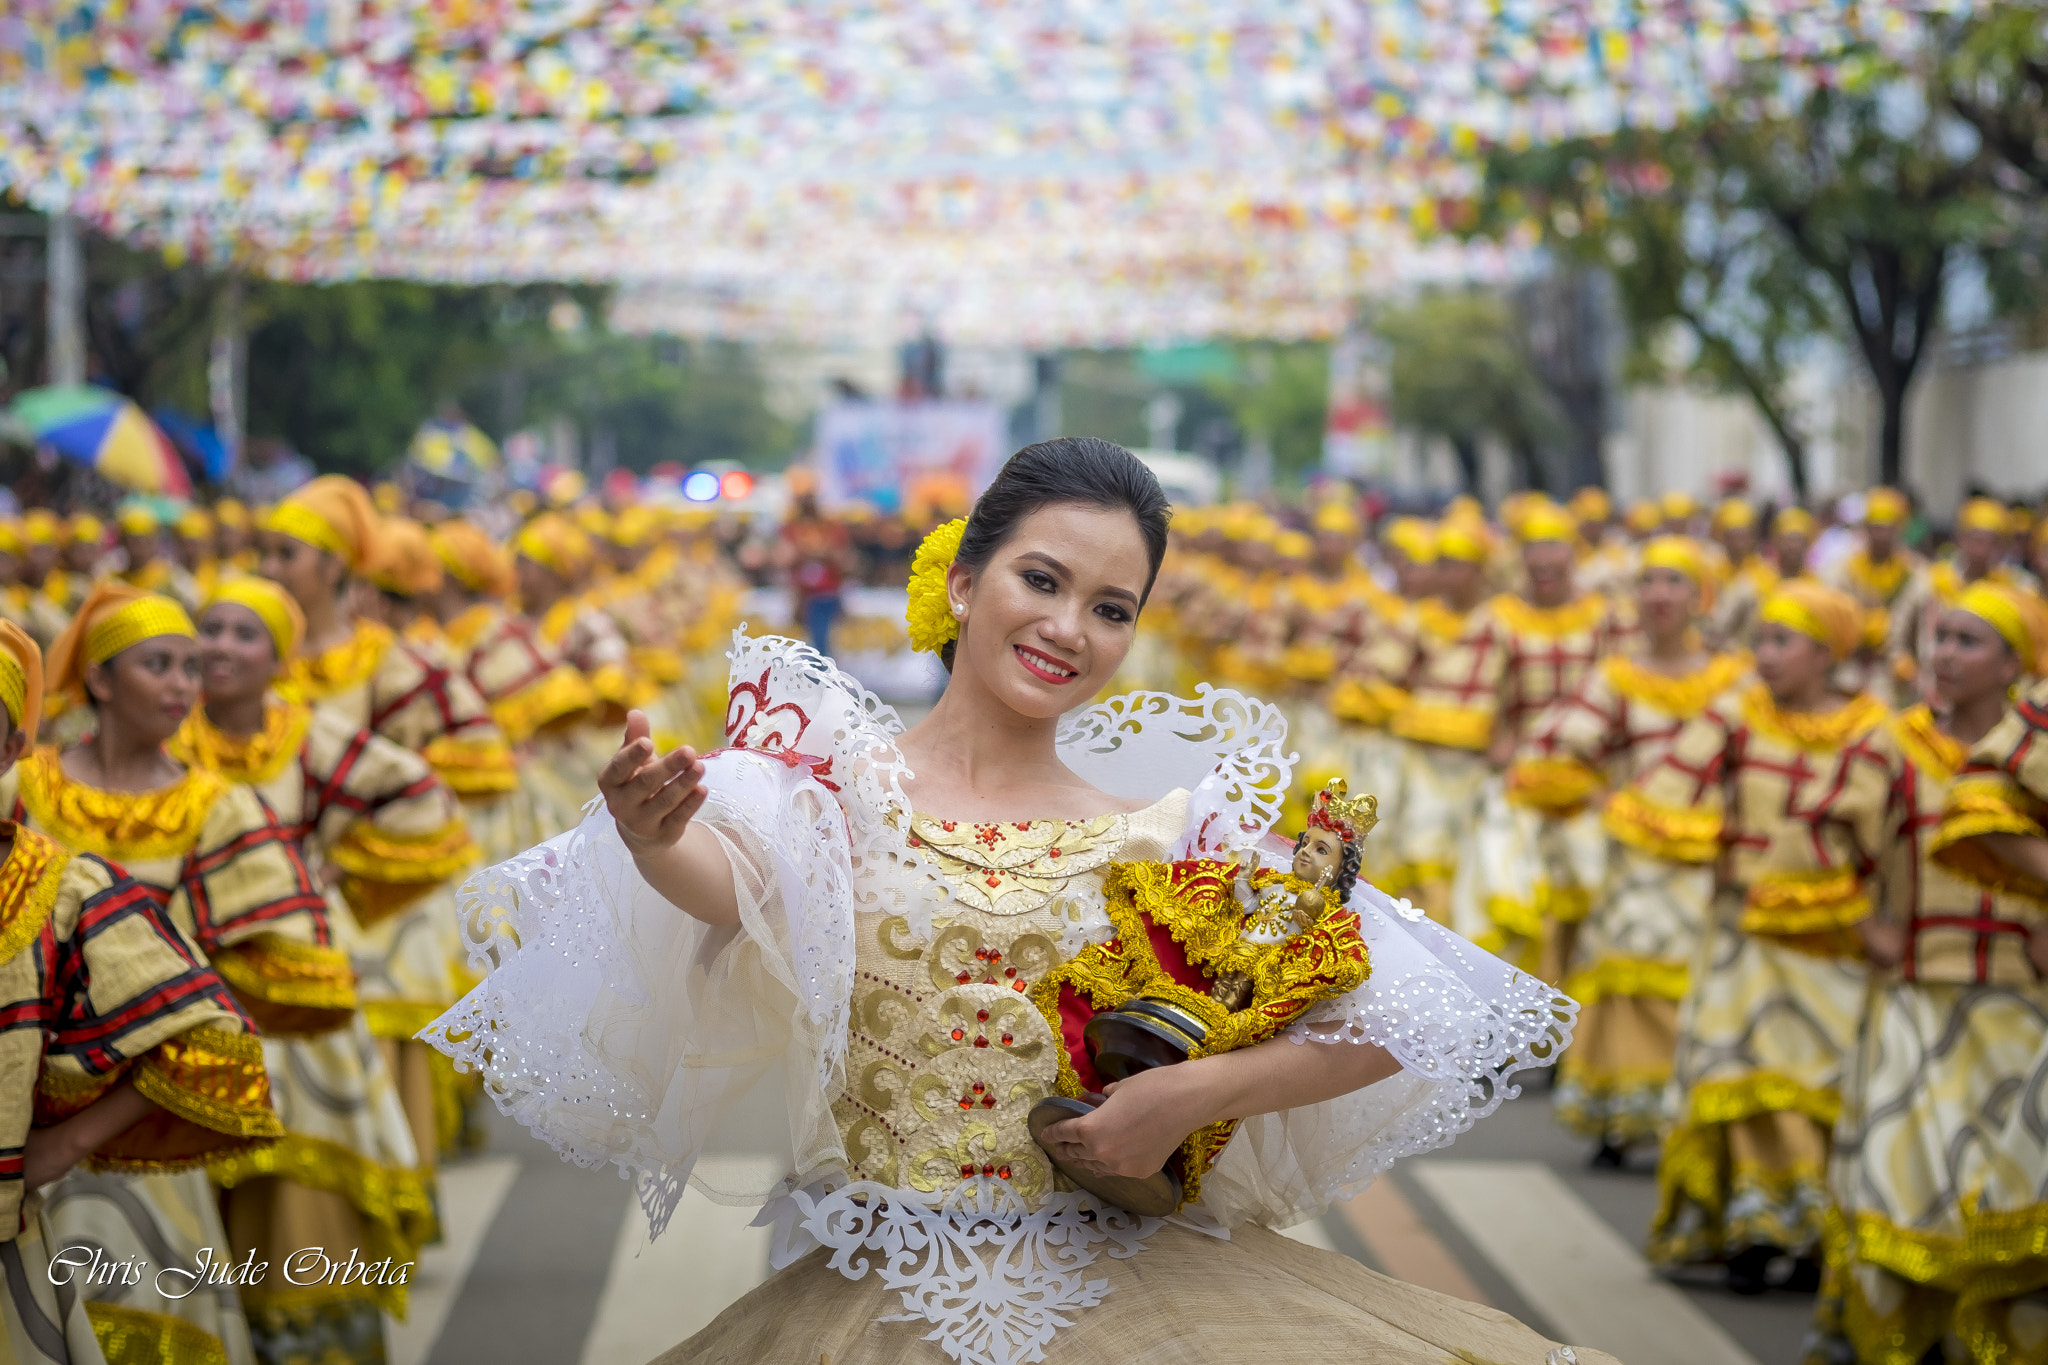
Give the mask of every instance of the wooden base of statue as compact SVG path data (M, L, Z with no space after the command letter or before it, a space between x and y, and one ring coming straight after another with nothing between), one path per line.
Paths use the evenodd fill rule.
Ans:
M1140 1072L1186 1060L1190 1051L1201 1043L1208 1032L1199 1019L1170 1004L1141 998L1093 1017L1082 1032L1097 1070L1110 1080L1123 1080ZM1056 1096L1043 1099L1034 1106L1026 1121L1032 1138L1045 1148L1054 1165L1074 1184L1104 1200L1139 1216L1160 1217L1174 1213L1181 1203L1182 1183L1169 1168L1144 1177L1096 1175L1069 1167L1041 1140L1041 1132L1050 1125L1089 1113L1095 1106L1087 1101Z

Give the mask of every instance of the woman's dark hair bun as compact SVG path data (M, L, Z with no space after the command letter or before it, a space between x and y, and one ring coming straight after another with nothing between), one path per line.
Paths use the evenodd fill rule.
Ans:
M1128 511L1136 521L1145 542L1149 564L1143 597L1148 596L1165 555L1171 507L1153 472L1127 449L1107 440L1087 437L1063 437L1027 446L1012 455L973 506L955 562L977 572L984 568L1023 520L1046 507L1069 504ZM941 659L950 672L955 645L949 641L941 651Z

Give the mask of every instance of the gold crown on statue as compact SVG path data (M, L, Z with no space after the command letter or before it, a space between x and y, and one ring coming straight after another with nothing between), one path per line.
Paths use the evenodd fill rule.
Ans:
M1363 839L1378 823L1376 796L1368 794L1353 798L1348 796L1348 785L1345 778L1332 778L1315 797L1307 821L1308 827L1324 829L1337 834L1346 842Z

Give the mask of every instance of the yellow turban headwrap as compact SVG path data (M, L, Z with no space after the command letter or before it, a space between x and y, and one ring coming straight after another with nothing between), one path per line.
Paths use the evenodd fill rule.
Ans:
M432 545L426 527L408 518L387 518L381 526L380 563L368 574L372 582L382 590L404 596L413 597L440 589L444 579L443 565Z
M10 521L0 521L0 553L18 556L24 552L24 541L17 523Z
M1955 601L1955 608L1979 617L1995 628L2031 674L2043 672L2044 651L2048 651L2048 605L2028 591L1988 580L1979 580L1966 588Z
M1437 558L1477 563L1484 562L1489 554L1489 547L1484 529L1470 524L1462 519L1448 520L1438 526L1436 540Z
M249 512L244 503L232 498L224 498L215 503L213 510L214 519L221 525L247 529L251 523Z
M1863 619L1861 609L1852 597L1816 581L1807 579L1789 579L1780 583L1765 599L1760 610L1760 619L1787 627L1822 643L1836 660L1846 659L1855 649L1861 637Z
M1663 519L1661 511L1655 502L1645 500L1632 503L1625 516L1625 524L1632 531L1640 534L1654 531L1661 523Z
M516 584L509 554L499 547L480 529L466 520L454 520L438 524L429 534L430 543L437 557L448 573L469 590L496 599L508 598Z
M73 543L92 545L102 545L105 539L105 526L99 519L89 514L80 514L72 518L70 525L70 533Z
M1687 520L1699 512L1699 504L1691 494L1677 489L1664 494L1660 501L1659 508L1665 520Z
M341 476L323 475L296 490L263 518L264 529L293 537L345 560L353 573L366 574L379 560L378 534L381 520L365 490L357 482Z
M47 680L52 691L82 699L85 695L84 678L88 666L105 662L121 652L148 639L171 634L196 639L196 631L188 614L175 600L139 589L114 578L96 584L64 631L53 641L48 655Z
M518 553L569 580L579 579L590 567L593 560L593 550L587 535L566 517L555 513L543 513L528 523L514 539L514 548Z
M140 536L153 534L160 529L161 523L156 514L148 508L137 505L131 505L120 509L115 522L123 535Z
M46 509L38 508L27 511L22 518L22 532L24 540L29 544L54 546L59 543L62 533L62 528L58 518Z
M1359 533L1361 527L1357 516L1350 508L1337 501L1326 501L1316 508L1312 523L1314 531L1352 536Z
M624 509L613 519L610 537L615 544L629 548L649 543L660 531L660 516L654 509L636 505Z
M1904 495L1891 487L1879 486L1870 491L1866 499L1864 519L1867 524L1882 525L1895 525L1903 523L1909 514L1909 504Z
M2034 528L2034 516L2028 508L2016 506L2008 511L2007 526L2008 533L2024 541Z
M1438 556L1437 531L1426 521L1418 517L1405 516L1395 519L1389 526L1386 533L1387 543L1399 551L1412 563L1427 564L1435 562Z
M1612 516L1612 500L1605 490L1594 486L1579 488L1572 496L1568 505L1571 512L1581 523L1603 523Z
M1788 506L1777 513L1772 523L1773 535L1795 533L1811 538L1817 534L1818 523L1811 513L1800 507Z
M1290 530L1280 533L1274 542L1277 554L1283 558L1305 560L1313 554L1313 543L1309 536L1301 532Z
M33 746L42 708L43 684L43 660L40 648L21 628L0 619L0 700L14 726L24 732L27 746Z
M240 605L255 613L261 620L273 639L279 661L284 662L292 658L305 634L304 616L295 599L285 590L270 580L252 576L242 576L227 580L216 587L205 604L207 608L224 603Z
M1712 529L1719 531L1755 526L1757 518L1756 510L1750 503L1741 499L1732 498L1722 501L1717 507L1712 518Z
M1974 529L2003 534L2007 529L2007 510L2004 505L1992 499L1980 497L1970 499L1960 510L1957 520L1958 529Z
M1672 535L1654 537L1644 545L1640 557L1640 568L1659 568L1677 572L1691 580L1701 595L1702 605L1710 605L1713 592L1713 585L1706 555L1698 542L1688 537Z
M1562 508L1547 500L1530 506L1521 519L1518 536L1525 544L1549 541L1571 542L1576 539L1578 528L1572 516Z
M211 537L214 530L213 520L203 509L193 508L183 513L175 524L176 533L184 539L197 540Z

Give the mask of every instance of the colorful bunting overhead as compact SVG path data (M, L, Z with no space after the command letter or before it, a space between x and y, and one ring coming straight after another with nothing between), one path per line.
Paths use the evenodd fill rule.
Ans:
M563 279L618 281L622 323L733 335L831 339L934 330L955 340L1055 344L1234 334L1320 335L1340 326L1359 293L1424 274L1505 269L1498 254L1461 252L1432 233L1473 185L1479 147L1678 117L1747 60L1824 64L1852 38L1896 48L1912 43L1927 0L999 0L738 0L713 7L667 0L159 0L18 0L0 15L0 187L169 253L303 280L386 274L457 281Z

